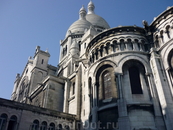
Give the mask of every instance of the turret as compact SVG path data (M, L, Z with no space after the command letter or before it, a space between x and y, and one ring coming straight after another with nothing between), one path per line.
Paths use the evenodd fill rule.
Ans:
M48 62L50 55L48 51L47 50L45 51L40 50L40 46L37 46L35 52L35 54L33 58L33 69L30 71L32 72L31 79L31 88L30 93L35 89L36 85L42 81L45 76L47 76L47 72Z
M17 73L16 78L14 84L13 92L12 93L11 100L15 100L16 98L16 94L19 82L20 82L20 75L21 74Z
M78 58L79 56L79 44L75 41L77 40L73 40L72 44L70 48L70 53L73 58Z

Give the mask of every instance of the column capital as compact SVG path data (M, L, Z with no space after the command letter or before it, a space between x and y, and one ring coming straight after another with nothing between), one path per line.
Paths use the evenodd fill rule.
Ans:
M146 72L145 75L147 76L151 76L153 74L150 72Z
M116 75L114 76L123 75L123 73L117 72L113 73Z
M93 84L92 82L93 86L98 86L100 84L97 82L93 82Z

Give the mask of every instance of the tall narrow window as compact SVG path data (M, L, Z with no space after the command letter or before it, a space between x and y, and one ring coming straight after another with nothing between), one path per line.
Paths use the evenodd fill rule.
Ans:
M58 130L62 130L62 125L60 123L58 126Z
M90 103L90 110L92 108L93 104L93 97L92 84L92 80L90 76L88 83L89 85L89 91Z
M70 130L70 128L67 124L65 127L65 130Z
M41 130L47 130L47 124L44 120L44 122L42 122L40 129Z
M43 58L41 64L43 64L44 63L44 59Z
M32 126L31 125L31 130L38 130L39 126L39 121L38 120L34 120Z
M170 37L170 29L171 29L169 25L166 27L166 32L169 39Z
M75 93L75 83L73 83L72 90L72 95L76 94Z
M6 114L2 114L0 117L0 130L5 130L7 119L7 115Z
M111 75L109 71L105 71L102 76L103 86L103 98L106 99L112 97L111 88Z
M170 68L170 70L169 71L172 78L170 79L173 79L173 50L171 50L169 56L168 57L168 61Z
M158 35L156 35L155 39L155 43L156 49L158 47L159 48L160 47Z
M129 73L131 88L132 94L142 94L143 92L142 91L140 79L139 71L137 67L135 66L133 66L129 68Z
M56 124L52 123L49 125L49 129L47 130L55 130L55 125Z
M10 119L8 126L8 129L6 130L15 130L17 126L17 117L16 116L12 116Z
M163 36L164 31L162 30L160 33L160 37L162 41L163 44L164 42L164 34Z

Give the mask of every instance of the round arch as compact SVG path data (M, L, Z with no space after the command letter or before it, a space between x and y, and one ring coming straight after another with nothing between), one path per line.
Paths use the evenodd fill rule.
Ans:
M123 73L123 69L122 71L124 63L130 60L137 60L138 61L144 66L146 73L151 73L151 70L149 66L147 61L141 57L132 55L129 55L121 59L118 63L118 67L117 67L115 72L119 73Z
M109 60L105 60L105 61L100 62L96 67L93 74L93 78L94 76L95 78L98 71L103 65L107 65L112 66L114 70L116 69L117 65L115 62Z
M162 57L165 69L168 69L169 67L169 65L168 58L170 54L173 49L173 44L171 45L170 45L165 48L165 52L164 52Z

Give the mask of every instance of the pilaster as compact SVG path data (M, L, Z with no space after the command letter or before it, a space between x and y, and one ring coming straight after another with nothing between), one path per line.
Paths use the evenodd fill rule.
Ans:
M173 104L172 97L169 86L167 80L165 76L166 76L164 70L163 72L163 68L160 56L157 54L155 49L153 47L151 50L151 57L150 61L152 70L154 75L155 82L158 95L158 96L160 103L162 111L162 112L165 122L167 129L168 130L172 130L173 128L173 119L172 121L173 113Z

